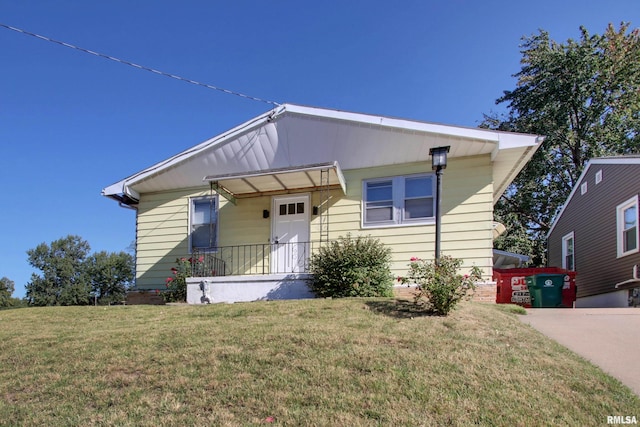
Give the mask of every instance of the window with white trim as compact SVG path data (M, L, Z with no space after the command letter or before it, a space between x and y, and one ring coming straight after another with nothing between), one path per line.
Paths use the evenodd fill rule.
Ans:
M190 205L190 246L191 250L211 250L217 247L217 236L218 200L217 196L192 198Z
M378 226L422 223L434 221L435 204L434 189L435 182L433 173L367 180L363 181L363 226Z
M575 246L574 231L562 237L562 268L569 270L575 270Z
M638 252L638 200L638 196L635 196L616 207L617 220L617 235L618 257L626 256L627 255Z

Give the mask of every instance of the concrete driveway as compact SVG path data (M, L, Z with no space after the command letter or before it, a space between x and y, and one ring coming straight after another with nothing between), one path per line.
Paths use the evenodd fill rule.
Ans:
M638 363L638 356L640 352L640 308L596 308L562 309L544 308L540 309L527 309L527 316L519 316L522 322L530 325L539 331L593 363L632 389L636 394L640 395L640 367Z

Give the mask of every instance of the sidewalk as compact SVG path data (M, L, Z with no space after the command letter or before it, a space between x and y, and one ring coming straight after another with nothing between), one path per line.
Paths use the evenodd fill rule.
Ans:
M530 325L539 331L588 360L622 382L640 396L640 367L638 363L640 352L640 308L598 308L564 309L541 308L537 309L527 309L527 315L519 316L522 322Z

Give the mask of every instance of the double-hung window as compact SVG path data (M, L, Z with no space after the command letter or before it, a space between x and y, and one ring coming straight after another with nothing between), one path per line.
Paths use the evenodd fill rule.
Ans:
M363 196L364 200L363 225L368 227L375 226L393 225L432 222L434 218L434 180L432 174L402 176L387 178L367 180L363 182Z
M217 236L218 200L216 195L211 197L191 198L190 215L190 242L191 250L212 250L217 247Z
M618 257L625 256L629 254L638 252L638 228L639 230L638 223L638 197L635 196L625 202L617 206L617 235Z
M562 268L569 270L575 270L575 248L574 231L562 237Z

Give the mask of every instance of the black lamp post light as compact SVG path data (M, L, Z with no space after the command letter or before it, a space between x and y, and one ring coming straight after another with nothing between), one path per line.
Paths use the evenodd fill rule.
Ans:
M432 170L436 170L436 177L437 181L436 186L436 196L435 219L436 223L435 256L435 263L438 267L440 258L441 228L441 211L440 207L441 203L442 181L441 183L442 170L446 168L447 164L447 155L450 149L450 146L444 146L442 147L436 147L430 149L429 153L432 157Z

